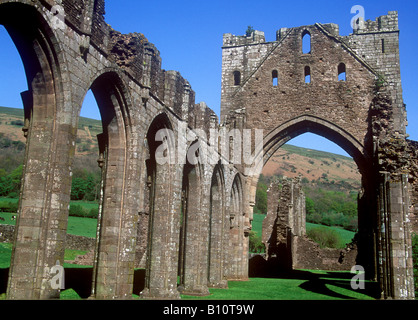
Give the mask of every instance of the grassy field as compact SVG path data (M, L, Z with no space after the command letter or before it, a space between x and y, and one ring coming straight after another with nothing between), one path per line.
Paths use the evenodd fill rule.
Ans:
M210 289L211 296L202 297L182 296L182 299L217 300L331 300L360 299L364 300L373 299L368 293L355 291L351 289L350 283L352 275L346 272L331 272L307 270L297 270L285 278L251 278L247 281L243 282L231 281L228 284L228 289ZM373 284L369 283L370 289L372 289ZM366 290L368 286L366 282Z
M67 232L70 234L93 238L97 237L96 236L97 219L92 219L77 217L69 216L68 223ZM14 213L0 212L0 217L6 221L0 221L0 224L6 224L15 225L16 221L11 218L17 214ZM70 204L76 204L80 205L87 210L89 210L93 208L97 208L97 203L92 202L76 201L71 201ZM0 202L17 202L17 199L0 198Z
M281 278L252 278L248 281L242 282L230 281L227 289L210 289L210 296L204 297L198 297L182 295L182 299L187 300L191 299L212 300L298 300L373 299L367 291L358 292L351 289L350 282L352 275L348 272L332 272L305 270L298 270ZM66 300L81 299L80 295L84 297L82 293L89 289L91 268L87 266L78 266L70 264L63 264L70 279L67 283L68 288L62 292L61 299ZM68 233L82 236L95 237L97 220L70 216L68 223ZM0 246L0 272L5 273L10 264L12 245L3 242ZM135 290L133 297L137 298L144 280L144 272L137 270L135 274L135 283L141 283L134 286ZM65 250L65 260L73 260L78 255L84 254L87 252L76 250ZM261 233L262 221L265 215L254 215L253 229ZM14 224L11 218L14 214L10 213L0 213L0 217L3 217L6 221L1 223ZM76 278L87 277L84 282L72 284L71 277ZM346 242L353 233L340 230ZM89 203L75 202L89 208L96 204ZM316 225L307 224L307 229Z
M228 281L228 289L209 289L211 295L202 297L181 295L182 300L291 300L370 300L374 299L373 294L376 288L374 283L365 281L365 289L356 291L351 288L350 282L353 275L348 272L329 272L313 270L297 270L283 278L250 278L249 281ZM72 300L81 299L79 292L84 291L79 287L70 287L61 293L61 300ZM142 289L137 283L143 284L143 278L145 273L141 270L136 270L135 275L134 291L133 298L139 299L139 293ZM78 272L90 275L91 269L87 268L83 270L68 269L70 273Z

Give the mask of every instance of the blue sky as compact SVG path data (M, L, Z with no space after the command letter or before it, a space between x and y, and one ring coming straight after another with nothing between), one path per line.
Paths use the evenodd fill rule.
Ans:
M404 98L407 108L409 125L407 129L411 139L418 140L418 92L416 83L418 42L415 28L418 15L418 1L395 1L391 0L369 1L360 0L318 1L223 0L205 1L196 0L176 1L157 0L149 1L127 0L106 0L106 20L114 29L124 33L136 32L143 33L149 41L155 44L161 53L163 68L167 70L177 70L189 81L196 94L196 102L205 101L219 116L220 112L221 78L221 55L222 37L224 33L244 34L248 25L265 32L267 41L274 41L276 31L282 27L295 27L317 23L339 23L341 36L352 33L350 22L354 15L350 11L353 5L362 5L365 9L365 18L372 20L393 10L399 11L401 70ZM0 52L0 105L15 107L21 106L19 93L26 89L24 74L18 55L5 32L0 29L0 42L2 46ZM292 144L334 152L342 153L340 149L332 143L324 144L324 140L315 136L306 134L292 140ZM87 95L81 115L97 118L98 114L92 95Z

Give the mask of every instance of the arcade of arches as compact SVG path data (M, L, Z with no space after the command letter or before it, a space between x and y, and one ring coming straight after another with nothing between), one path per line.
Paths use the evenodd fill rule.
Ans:
M414 297L411 249L411 231L415 205L418 199L417 166L418 160L416 144L406 139L406 113L400 83L397 12L391 12L347 37L340 37L337 25L331 24L279 29L275 42L265 42L263 32L255 31L249 36L224 35L222 70L221 120L202 102L197 104L191 85L178 72L162 70L159 50L141 34L124 35L112 29L104 20L104 0L53 1L49 0L0 0L0 22L8 31L22 58L29 88L22 94L25 114L26 155L7 293L8 299L49 299L59 297L59 291L51 286L51 270L64 256L72 171L79 114L86 93L91 89L100 109L103 131L98 137L102 186L91 296L98 299L123 299L131 296L137 254L147 270L143 298L179 298L181 293L207 296L209 287L226 288L228 280L248 280L248 236L250 232L258 173L274 152L292 138L306 132L317 133L338 144L352 156L361 171L363 190L359 205L359 247L357 263L364 266L368 275L379 282L383 298L410 299ZM218 153L218 144L212 134L221 129L242 132L246 129L259 129L264 131L262 147L253 140L255 162L231 161ZM310 51L302 51L302 40L306 34L310 39ZM376 50L383 38L385 50ZM62 9L65 17L56 14L57 8ZM234 134L226 144L235 142Z

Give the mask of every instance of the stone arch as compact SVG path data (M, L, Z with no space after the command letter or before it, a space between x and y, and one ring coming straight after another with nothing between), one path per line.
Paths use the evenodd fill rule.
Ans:
M224 170L222 165L219 162L214 168L211 180L210 195L210 211L209 254L208 265L209 271L208 278L208 286L218 288L226 288L228 285L226 278L226 273L225 269L228 256L226 253L229 239L229 225L226 212L225 185Z
M145 289L140 294L146 298L160 298L179 299L179 294L177 289L179 225L180 219L179 212L181 205L181 180L177 174L177 165L169 160L175 155L175 141L172 135L173 129L172 123L166 113L162 112L155 116L148 129L146 137L146 144L149 151L149 157L146 161L147 175L147 182L149 190L149 214Z
M302 49L302 53L305 54L310 54L312 51L312 38L311 34L309 30L305 29L302 33L301 35Z
M259 176L264 166L273 154L283 145L292 139L302 134L309 132L317 134L335 143L347 152L353 158L357 165L362 176L368 176L370 167L372 160L364 145L349 133L337 125L327 120L311 115L306 114L285 122L269 132L264 137L262 147L258 146L254 149L259 151L255 156L255 162L252 167L250 172L250 176L252 180L250 194L250 199L255 200L255 192Z
M248 280L248 235L245 234L245 221L246 219L244 211L244 192L242 179L239 173L234 177L229 196L229 213L230 227L229 235L230 239L229 244L229 256L230 254L229 263L228 274L227 276L229 280Z
M64 262L64 249L71 183L70 169L72 148L69 142L74 140L73 130L70 112L66 111L63 90L66 75L62 71L62 66L65 62L56 35L40 11L34 6L18 3L2 3L0 7L0 22L7 30L20 54L25 70L29 90L22 93L25 118L23 130L27 140L22 182L13 251L9 276L7 295L9 299L21 298L32 299L57 298L60 292L48 285L50 278L48 271L59 261Z
M335 143L347 152L354 160L362 177L362 190L359 196L359 207L358 211L359 221L358 255L357 262L363 265L373 277L376 261L374 260L373 251L375 246L374 233L376 226L375 216L372 214L376 211L375 204L375 188L376 186L373 182L373 160L365 146L349 133L337 125L326 120L315 116L305 114L290 120L280 125L265 135L263 143L263 154L255 158L259 161L254 166L257 170L253 171L255 174L250 177L249 192L250 201L254 201L259 175L263 167L274 153L283 145L293 138L302 134L309 132L319 135Z
M367 166L368 153L366 151L364 145L348 132L337 125L330 122L330 121L314 116L305 114L288 121L282 124L267 134L264 139L263 154L263 166L276 151L285 143L299 135L309 132L317 134L337 144L351 156L352 156L361 171L365 170Z
M138 147L131 145L131 121L129 116L130 100L124 83L116 72L106 70L93 81L90 87L96 99L101 114L103 131L98 137L99 149L99 165L102 170L101 196L99 203L99 214L93 275L92 294L98 298L115 298L126 297L132 294L133 284L133 268L126 262L130 261L132 266L135 258L134 251L134 246L136 238L136 216L138 211L136 197L127 191L138 188L137 184L128 177L132 175L137 175L134 168L130 150L134 153ZM118 274L127 274L125 281L118 281Z
M180 282L179 285L179 291L185 294L198 295L209 295L207 284L207 278L208 268L206 266L208 260L209 216L209 211L205 200L206 186L205 168L201 161L200 146L200 140L195 140L190 145L187 152L186 162L183 167L182 188L181 227L180 236L179 271Z

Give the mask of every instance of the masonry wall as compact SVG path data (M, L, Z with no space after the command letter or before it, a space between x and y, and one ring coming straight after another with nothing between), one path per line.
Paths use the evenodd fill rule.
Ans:
M250 198L254 181L243 165L221 162L225 197L223 228L216 236L211 234L210 191L214 183L213 176L214 164L192 164L202 184L189 183L189 204L195 215L182 220L182 192L188 178L183 154L177 153L178 146L189 151L196 139L188 140L191 129L200 129L204 132L217 127L215 114L203 103L196 103L192 85L177 72L162 70L160 52L140 33L124 35L112 29L104 20L105 0L63 1L65 20L52 11L57 3L51 0L0 0L0 23L5 25L21 54L28 76L29 90L24 93L26 154L7 295L9 299L50 299L59 297L59 291L50 285L52 267L64 258L72 173L79 115L85 94L92 88L102 116L103 133L99 137L99 164L102 169L102 183L92 283L92 299L131 299L136 256L146 267L146 285L141 297L153 299L179 299L179 275L188 294L208 294L208 276L216 274L212 286L224 287L227 280L248 280L248 236L251 229L253 199ZM338 36L335 25L317 25L279 30L277 42L265 43L262 32L254 32L249 38L226 35L224 39L221 120L225 129L263 128L268 133L278 127L277 118L284 122L304 118L295 132L280 132L286 139L310 130L332 139L334 132L354 152L366 162L371 143L366 139L369 128L369 107L374 97L377 73L356 53L351 51ZM410 244L407 236L392 232L388 252L401 263L407 255L404 247ZM405 209L395 198L403 189L398 180L393 186L388 214L405 218ZM403 131L399 108L400 102L396 87L386 83L394 109L392 119L399 132ZM396 270L402 281L387 277L396 287L395 298L403 289L409 270L407 266ZM223 240L222 264L211 260L210 242ZM308 30L312 38L312 53L301 54L301 38ZM337 81L339 63L346 65L347 81ZM216 140L210 144L203 138L198 142L208 147L210 157L214 156ZM181 221L185 221L191 232L181 238ZM183 271L179 271L181 247L186 254ZM161 129L172 130L175 136L157 136ZM311 83L304 83L306 66L310 68ZM278 86L273 86L272 79L274 69L278 76ZM161 159L169 160L173 155L174 163L160 163ZM388 75L397 73L388 69Z
M92 296L101 299L128 299L132 294L134 266L147 266L147 293L149 298L180 297L177 289L179 237L179 222L181 213L182 163L173 165L170 172L159 172L152 184L158 188L158 193L152 195L148 189L147 163L150 158L147 133L156 132L164 125L183 137L175 140L172 153L177 142L184 143L186 151L192 142L185 138L193 125L206 131L217 126L213 111L203 103L195 103L195 94L190 85L178 72L162 70L160 52L140 33L124 35L112 29L104 20L104 1L80 1L62 1L65 19L61 21L53 12L55 1L0 1L0 23L23 35L21 39L14 38L20 49L25 50L23 63L32 71L42 73L47 81L35 83L25 95L26 123L25 130L28 141L24 177L14 249L9 278L8 298L13 299L41 299L56 298L60 293L47 285L51 277L49 270L58 260L63 262L71 184L71 165L74 157L78 116L86 93L91 87L102 113L103 133L99 138L100 153L97 158L104 174L94 258L94 277L92 281ZM191 261L199 254L201 263L207 263L208 242L190 234L188 243ZM204 276L195 281L191 274L189 288L208 291ZM204 191L201 201L202 211L209 216L209 193ZM203 170L205 179L210 184L213 167L209 166ZM26 14L28 25L15 23L22 14ZM35 44L46 51L39 54L30 47ZM196 231L209 230L208 219ZM198 243L205 244L201 251L191 249ZM194 273L207 269L199 264ZM225 175L237 173L232 167ZM165 115L164 122L153 120Z
M280 40L274 43L250 44L245 49L260 52L258 60L251 65L244 63L241 69L243 75L242 82L239 86L235 86L230 77L237 65L241 65L242 59L235 56L234 52L238 50L243 51L243 47L224 46L223 90L222 119L235 109L245 109L246 125L250 128L263 128L267 134L279 125L300 115L307 114L329 120L348 132L360 142L364 143L368 125L368 113L373 94L375 77L366 66L347 50L341 42L320 25L295 28L287 31ZM302 54L302 33L309 30L311 37L311 54ZM338 81L338 66L342 62L346 67L347 81ZM305 83L305 67L310 67L311 83ZM273 87L272 72L277 70L278 76L278 85ZM280 122L276 121L279 114Z
M380 277L380 284L388 296L403 298L411 297L413 293L404 280L411 276L409 228L409 213L412 208L405 193L415 182L409 148L406 141L406 115L402 97L402 88L400 74L398 15L395 11L374 20L365 22L359 30L348 36L339 36L339 26L332 24L322 24L280 29L275 42L265 42L262 32L258 31L246 36L224 35L222 73L222 90L221 121L232 128L264 129L263 156L259 163L261 168L276 150L293 138L308 132L315 133L336 143L351 155L357 164L362 175L363 194L359 211L359 253L357 262L365 266L370 277ZM393 186L391 193L398 195L398 200L390 196L390 192L378 193L388 187L381 179L381 174L387 174ZM251 184L249 192L255 199L256 175ZM287 232L282 232L285 243L293 243ZM310 49L303 44L305 38L310 38ZM396 232L389 235L388 227L392 224ZM381 220L381 214L388 218L384 224ZM386 258L389 263L382 263L383 254ZM390 285L397 287L390 293ZM383 236L379 230L385 230Z

